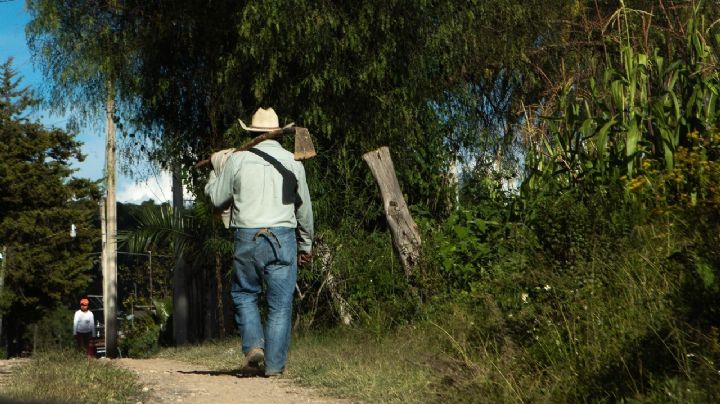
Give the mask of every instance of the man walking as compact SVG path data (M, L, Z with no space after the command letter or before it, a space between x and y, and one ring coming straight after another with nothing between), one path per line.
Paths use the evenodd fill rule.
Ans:
M234 265L231 293L236 310L235 319L240 331L246 366L257 367L260 361L265 361L265 376L281 375L285 368L290 339L293 297L297 275L297 267L310 261L314 228L312 207L303 165L299 162L275 140L264 140L248 151L236 152L232 149L217 152L210 158L213 166L205 191L216 208L230 209L229 225L235 232ZM259 108L248 127L240 120L242 128L257 135L280 128L275 110ZM265 328L263 328L257 299L265 283L268 310Z

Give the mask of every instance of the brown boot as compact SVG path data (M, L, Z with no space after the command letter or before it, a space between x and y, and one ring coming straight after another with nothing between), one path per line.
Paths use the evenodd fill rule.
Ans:
M264 360L264 353L263 349L255 347L257 348L251 348L245 355L245 361L243 365L244 368L258 368L260 362Z

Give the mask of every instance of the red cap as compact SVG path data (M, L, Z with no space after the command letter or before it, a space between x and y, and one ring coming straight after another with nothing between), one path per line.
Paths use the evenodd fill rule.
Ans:
M80 301L80 305L89 305L89 300L86 298L82 298Z

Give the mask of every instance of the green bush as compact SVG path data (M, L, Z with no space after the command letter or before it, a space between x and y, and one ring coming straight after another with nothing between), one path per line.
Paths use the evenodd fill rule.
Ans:
M25 334L25 339L29 341L34 341L35 350L42 351L70 348L75 347L75 341L72 333L73 329L73 320L74 312L64 307L57 307L49 312L44 316L33 326L28 327Z
M363 324L372 328L383 329L388 326L405 322L414 316L417 310L417 302L413 295L412 288L396 255L390 235L387 231L367 231L348 224L340 228L324 230L317 235L314 260L311 267L301 268L299 274L298 285L304 296L296 303L296 308L302 319L303 326L333 325L339 322L338 313L340 309L338 299L342 299L354 322Z
M121 330L121 336L119 339L119 348L124 355L135 358L146 358L157 352L160 346L161 333L165 330L168 321L171 308L168 308L168 304L162 301L154 301L154 308L147 311L136 311L132 317L127 319L122 323Z
M618 203L622 198L573 199L566 193L564 199L545 205L546 222L508 225L502 235L475 239L495 246L493 255L483 261L484 271L469 278L462 272L445 272L440 279L466 279L468 283L457 282L444 293L437 293L427 309L428 318L446 335L439 346L455 360L450 368L453 384L436 386L440 397L479 396L509 400L569 402L590 401L654 400L666 394L671 398L713 402L720 398L720 390L716 386L718 355L718 251L720 228L717 209L689 209L686 216L669 215L654 218L637 214L638 202ZM434 243L452 244L455 232L434 233ZM562 265L558 252L574 243L578 251ZM439 255L453 253L450 259L463 261L464 249L439 250ZM553 246L546 239L550 225L558 235Z

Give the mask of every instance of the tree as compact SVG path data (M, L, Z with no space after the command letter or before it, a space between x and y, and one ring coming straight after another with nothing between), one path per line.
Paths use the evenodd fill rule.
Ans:
M134 130L125 132L128 136L119 143L125 147L119 152L130 161L150 155L165 168L172 168L174 183L181 165L190 166L198 143L204 142L210 129L207 116L216 104L208 95L215 69L217 44L223 39L222 30L227 30L233 11L227 8L232 2L171 1L152 2L103 0L73 1L30 0L27 7L33 18L27 28L30 46L48 79L52 105L60 109L71 106L82 115L90 114L105 102L104 94L116 95L107 101L115 101L114 118ZM179 253L174 275L175 305L174 325L185 330L187 292L184 286L184 258ZM179 199L178 210L182 209L182 186L173 186L174 201ZM179 343L185 341L184 336L176 336Z
M333 225L349 218L375 225L382 216L380 208L368 214L367 208L376 198L372 180L360 157L365 152L387 144L395 154L399 178L407 191L410 204L420 204L437 213L445 209L448 163L464 148L474 154L466 160L493 161L514 143L512 127L518 122L519 95L532 94L537 101L544 96L533 78L533 69L524 61L534 48L555 43L568 29L557 30L559 17L579 14L567 2L502 0L457 2L448 0L428 2L390 1L386 2L230 1L165 0L155 1L57 1L33 0L28 7L36 17L28 28L36 54L47 65L56 67L45 71L62 90L70 82L75 94L88 93L86 100L98 95L81 81L71 82L76 72L92 72L103 52L118 89L118 109L129 125L121 142L125 156L149 154L167 168L182 164L186 178L202 184L202 177L190 169L196 157L238 142L236 117L248 118L258 106L275 106L286 122L293 120L312 129L321 155L307 165L317 199L319 222ZM449 104L456 106L451 120L445 107ZM102 52L101 43L113 44Z
M121 48L124 40L122 22L118 17L123 5L113 1L102 3L92 2L69 6L60 2L39 0L26 3L35 17L28 26L29 41L36 54L41 55L42 66L46 76L50 77L50 105L59 110L69 109L85 115L99 111L98 105L105 105L106 127L107 132L105 181L106 195L103 205L102 221L104 226L103 255L102 253L105 338L106 351L109 357L116 356L117 322L116 265L117 261L116 238L116 139L115 132L117 87L115 83L123 79L122 74L128 71L121 66L132 62L132 53L127 52L130 47Z
M12 67L12 59L0 65L0 241L7 249L4 265L4 287L0 295L0 312L9 319L8 336L15 335L27 324L40 318L44 312L60 305L74 303L90 281L94 257L90 254L100 234L92 223L97 214L98 184L89 180L72 177L75 170L70 166L73 160L83 161L80 142L75 139L75 133L55 128L44 128L40 123L32 121L25 115L30 107L37 105L38 101L27 88L20 87L20 80ZM75 236L71 235L71 225L75 226Z
M32 0L27 5L35 18L28 28L34 50L60 93L69 86L73 95L87 93L86 99L97 99L101 86L90 87L77 78L110 75L117 90L117 111L128 125L121 136L122 154L136 156L147 153L164 166L174 168L180 164L196 189L202 189L204 173L192 169L194 160L215 150L241 143L245 134L238 130L237 117L248 119L258 106L275 106L285 124L292 120L311 128L320 156L306 164L319 227L353 223L370 230L386 226L372 177L360 158L363 153L384 145L389 146L409 204L437 218L448 212L449 165L463 147L473 146L468 161L490 154L490 161L500 160L511 142L519 101L508 102L506 97L532 93L520 84L531 73L522 56L540 43L552 43L557 35L553 22L570 7L563 1L480 0L315 2L279 0L274 2L174 0L143 1L91 0ZM182 260L178 260L175 286L182 286ZM451 103L459 105L451 120L443 107ZM465 127L469 141L454 135ZM544 96L532 86L536 100ZM482 97L491 108L475 101Z

